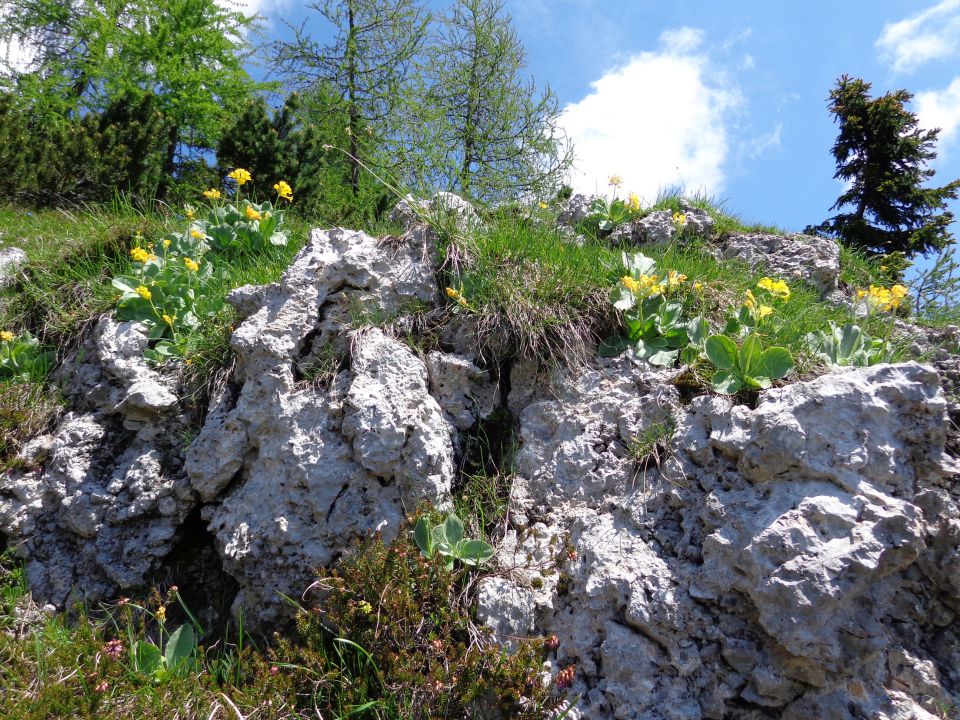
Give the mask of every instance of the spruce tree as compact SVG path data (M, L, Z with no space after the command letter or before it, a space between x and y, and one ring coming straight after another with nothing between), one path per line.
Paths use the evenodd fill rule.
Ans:
M832 151L838 167L834 177L849 185L830 210L852 209L841 213L808 230L831 235L850 245L875 253L902 252L909 255L942 249L953 240L949 230L954 215L946 209L946 201L958 198L960 178L942 187L923 187L924 183L936 173L926 165L936 157L934 147L940 129L921 130L916 115L906 108L913 96L906 90L898 90L876 98L870 98L871 83L844 75L830 94L829 110L841 127Z

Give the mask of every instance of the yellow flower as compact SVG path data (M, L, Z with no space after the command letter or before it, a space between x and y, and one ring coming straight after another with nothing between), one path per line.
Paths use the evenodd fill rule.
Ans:
M775 280L768 277L764 277L758 282L757 286L784 300L788 300L791 293L789 288L785 281L779 279Z
M549 207L548 204L542 201L541 200L538 204L540 209L546 209Z
M759 317L761 320L765 318L773 313L773 308L769 306L765 305L761 305L759 308Z
M194 211L192 208L188 208L185 210L185 214L188 219L194 219Z
M694 291L698 292L702 291L703 287L704 287L702 282L696 281L698 282L694 282L692 286Z
M12 332L4 330L5 331L0 331L0 341L6 342L10 342L14 339L14 335Z
M674 223L680 226L684 226L687 221L686 214L679 212L674 212L672 218Z
M203 196L211 200L220 199L222 195L218 189L212 188L202 192Z
M868 295L868 290L858 289L856 293L857 299L862 299Z
M263 215L263 219L269 219L271 216L272 218L272 213L270 211L266 211Z
M619 175L613 174L608 179L608 184L616 189L622 185L622 179Z
M172 326L172 325L176 319L176 315L172 317L166 314L163 314L162 317L163 321L167 324Z
M171 244L171 240L169 238L162 240L162 245L165 250L169 248Z
M156 616L157 620L161 623L165 622L166 614L165 607L161 605L156 612Z
M203 237L203 235L198 229L194 228L192 229L191 230L191 236L196 239L199 239Z
M281 180L273 186L279 197L292 202L292 189L290 185L284 181Z
M238 168L228 174L228 177L232 178L241 186L252 180L251 174L246 169Z
M446 293L450 298L454 300L463 307L467 307L468 303L461 293L455 289L451 287L446 287Z
M687 279L687 276L676 271L670 270L667 277L668 285L671 288L675 287L683 282Z
M136 262L145 263L156 259L156 256L142 248L136 247L130 250L131 258Z
M151 300L152 295L149 289L143 285L141 285L136 288L136 293L146 300Z
M186 267L189 271L194 272L198 271L199 267L199 263L195 261L188 257L184 257L184 262Z
M746 290L745 299L743 305L752 311L756 306L756 300L753 294L750 290Z
M626 205L627 209L633 212L638 212L640 209L640 200L639 196L635 193L630 193Z
M248 220L255 221L259 221L262 217L260 213L254 209L251 205L247 205L245 209L245 213Z
M640 288L640 283L631 276L624 276L621 280L622 285L629 291L635 294L639 292Z

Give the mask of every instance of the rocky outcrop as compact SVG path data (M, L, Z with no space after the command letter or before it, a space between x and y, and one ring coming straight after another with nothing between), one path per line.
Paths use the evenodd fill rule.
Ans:
M357 541L379 531L389 541L420 502L445 508L479 435L489 429L516 431L510 504L496 560L477 581L477 618L508 646L525 635L557 635L550 671L573 667L579 702L567 717L587 719L929 718L960 702L960 368L955 354L934 352L933 367L913 363L844 370L761 393L754 408L709 393L691 398L678 388L677 370L660 370L626 356L552 373L527 358L488 368L475 356L476 322L466 313L447 324L430 351L416 351L388 330L411 308L435 307L442 299L435 275L435 238L429 228L415 224L401 237L378 239L345 229L317 230L276 285L237 288L228 296L241 320L230 341L236 360L233 380L216 397L198 435L187 445L174 381L142 360L148 336L136 325L103 319L62 378L72 394L71 409L54 432L24 446L21 468L0 479L0 532L25 558L36 599L63 607L75 598L99 599L143 584L169 554L189 517L203 519L224 572L240 587L234 604L248 626L271 627L289 611L284 596L299 598L319 566L330 566ZM796 270L824 292L835 286L827 252L799 238L728 237L723 251L788 279Z
M7 247L5 248L0 248L0 287L6 286L12 283L19 270L27 263L28 259L27 255L22 249L15 247Z
M944 400L935 371L913 363L841 372L764 393L756 409L733 405L729 399L703 396L682 410L661 377L619 362L561 384L555 399L534 400L522 413L517 483L517 532L508 536L498 555L507 574L483 581L478 614L504 638L530 632L558 635L557 667L575 666L582 700L572 715L584 718L762 718L774 713L786 718L930 717L957 698L955 659L960 656L955 579L960 537L954 461L945 454ZM672 457L658 469L629 457L634 438L672 411L677 423Z
M143 584L172 549L179 530L195 503L177 447L187 427L175 411L177 404L174 383L150 368L142 356L148 340L144 327L103 318L62 379L65 388L73 396L73 408L52 434L35 439L23 449L20 460L29 469L0 474L0 531L27 561L27 574L34 596L63 607L79 600L95 601Z
M799 234L784 235L765 233L743 233L729 235L719 242L722 258L741 260L753 267L760 268L771 275L789 281L793 278L804 280L820 292L822 297L826 297L836 290L840 273L840 249L837 243L829 238Z
M353 542L380 530L388 540L402 524L404 516L425 500L441 507L448 505L453 474L453 428L429 390L431 381L426 363L399 341L376 329L357 333L349 330L350 313L366 311L390 316L409 302L433 302L437 294L429 248L411 237L390 247L365 234L336 229L312 232L310 241L278 283L260 293L260 308L250 313L250 292L237 295L249 314L232 337L241 383L234 396L226 394L188 450L186 464L193 487L206 504L203 515L215 537L227 571L241 583L238 604L255 623L275 621L284 595L297 597L311 581L311 570L332 564ZM313 356L335 346L350 356L347 368L336 373L326 388L297 380L297 368L309 365ZM462 406L447 412L452 421L469 411ZM443 358L433 358L434 368L449 365Z
M689 205L683 205L683 220L679 223L674 217L674 212L670 210L654 211L637 220L620 225L609 236L609 242L615 246L623 246L664 243L676 240L681 241L693 237L709 238L713 234L714 221L707 212Z

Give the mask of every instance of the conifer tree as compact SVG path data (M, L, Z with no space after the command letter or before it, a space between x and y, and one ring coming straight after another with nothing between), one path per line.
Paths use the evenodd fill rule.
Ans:
M871 83L844 75L830 94L830 111L841 128L832 151L837 163L835 178L849 184L830 210L851 208L808 230L832 235L851 245L876 253L904 252L908 255L942 249L953 240L948 227L954 215L946 209L946 201L958 198L960 178L942 187L926 187L922 185L936 174L926 165L937 156L933 149L940 129L920 130L916 115L905 108L913 96L904 89L875 98L870 98Z
M417 169L421 175L420 184L442 186L480 200L514 199L521 194L554 195L571 160L570 150L558 127L558 100L549 87L538 89L532 79L524 77L525 52L501 0L456 0L441 21L438 35L430 46L423 72L426 82L415 118L428 135L421 153L426 160Z
M327 101L334 97L340 106L333 110L342 112L351 160L349 182L355 197L360 191L360 157L378 164L390 164L384 157L374 158L377 148L383 149L397 133L398 107L408 98L407 83L412 60L423 44L429 17L417 0L322 0L306 6L327 20L333 26L334 36L332 42L325 45L316 41L306 31L305 24L292 28L293 40L273 42L271 49L275 68L290 85L303 92L308 101L319 90Z

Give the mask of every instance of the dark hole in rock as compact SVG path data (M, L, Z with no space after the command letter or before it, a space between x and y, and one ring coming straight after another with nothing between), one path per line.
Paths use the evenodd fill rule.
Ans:
M156 573L148 580L147 587L155 587L164 592L175 585L185 605L199 622L205 633L201 641L208 646L221 639L232 642L237 638L233 627L230 610L239 589L238 583L224 571L221 559L215 544L215 539L201 515L201 510L198 506L189 514L180 528L178 540ZM172 628L180 623L188 620L176 602L168 608Z

